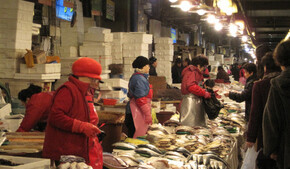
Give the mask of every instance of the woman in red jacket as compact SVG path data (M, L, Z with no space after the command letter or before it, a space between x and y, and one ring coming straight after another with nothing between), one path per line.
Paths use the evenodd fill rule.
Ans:
M84 57L86 58L81 58L74 62L72 66L72 71L73 75L69 77L69 81L65 83L60 87L59 87L54 96L46 130L43 151L43 157L48 158L57 162L59 161L61 155L73 155L83 157L88 165L92 166L95 169L102 169L103 167L102 149L97 136L100 132L99 128L97 127L99 119L93 104L93 95L95 91L99 89L99 83L101 79L100 75L102 71L101 64L94 60L95 59Z
M41 92L43 88L31 84L27 89L21 90L18 94L18 99L22 101L22 102L25 106L26 110L24 118L21 123L19 128L18 128L16 132L28 132L32 129L39 131L44 131L46 126L46 122L48 118L49 111L52 101L53 93L55 92Z
M202 97L206 98L210 98L211 94L207 92L202 88L203 74L205 68L208 64L208 60L206 57L202 56L198 56L194 58L193 57L192 64L194 65L190 65L185 68L182 72L182 78L181 91L183 96L183 100L182 100L180 113L181 113L180 117L180 121L182 125L193 126L206 126L206 116L202 103Z

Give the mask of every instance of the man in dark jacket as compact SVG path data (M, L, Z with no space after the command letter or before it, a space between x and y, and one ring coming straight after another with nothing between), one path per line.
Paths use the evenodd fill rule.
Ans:
M239 81L239 71L240 71L238 67L238 64L236 63L232 65L231 71L235 81Z
M263 79L254 83L252 95L252 102L250 116L248 125L247 140L247 146L252 147L257 141L257 151L264 147L263 146L262 124L263 114L264 108L267 101L268 95L270 88L270 80L275 77L279 75L281 70L279 66L276 65L274 61L272 52L269 52L262 58L261 63L263 65L265 72ZM264 169L273 168L277 165L275 161L268 158L263 155L263 151L260 151L257 158L256 162L259 169Z
M245 108L245 119L248 123L249 119L249 117L251 105L251 102L252 90L254 83L257 79L256 74L257 72L256 65L252 63L248 63L244 65L245 72L246 84L242 93L237 93L233 92L227 93L224 95L237 102L241 102L246 101Z
M172 79L173 81L171 82L176 83L181 83L182 78L181 75L183 69L182 64L182 60L179 58L178 57L175 61L174 67L173 65L171 72L172 72Z
M226 72L225 71L223 67L222 66L218 66L218 71L216 79L220 79L224 81L226 83L230 82L228 73Z
M155 57L151 57L149 58L150 66L149 75L152 76L157 76L156 68L157 66L157 59Z
M280 66L282 70L281 75L271 80L271 85L269 93L267 102L264 110L263 121L263 134L264 154L269 157L277 161L278 167L281 169L290 169L290 106L290 45L290 40L285 41L277 45L274 52L274 58Z

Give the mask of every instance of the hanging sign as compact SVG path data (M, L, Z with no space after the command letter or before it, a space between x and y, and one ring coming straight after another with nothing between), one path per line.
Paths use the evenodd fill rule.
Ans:
M38 0L38 3L49 6L52 6L52 0Z
M115 2L114 2L111 0L106 0L106 19L108 19L114 21L115 19Z
M101 16L102 14L101 10L102 12L102 0L91 0L92 10L91 11L92 15L97 16Z

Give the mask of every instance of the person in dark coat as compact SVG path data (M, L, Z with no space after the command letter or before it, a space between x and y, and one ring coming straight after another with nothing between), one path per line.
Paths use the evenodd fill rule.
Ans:
M175 83L181 83L182 78L181 75L183 69L182 64L182 60L179 58L178 57L175 61L174 67L173 65L171 72L172 72L172 82Z
M222 66L218 66L218 71L216 79L220 79L224 81L226 83L230 82L228 73L226 72Z
M277 164L280 169L290 169L290 40L286 40L288 41L283 41L278 44L274 51L274 60L278 63L282 70L281 75L276 77L271 80L271 85L269 93L268 98L264 111L262 127L263 131L263 143L264 147L263 151L266 156L276 160Z
M268 45L266 44L262 44L258 46L257 46L256 50L257 64L257 75L258 79L262 79L264 75L264 68L262 64L262 59L264 55L268 52L271 52L272 51Z
M236 63L232 65L231 71L235 81L239 81L239 71L240 71L238 67L238 64Z
M152 76L157 76L156 68L157 66L157 59L158 58L153 57L149 58L150 66L149 75Z
M245 108L245 119L248 123L249 119L249 115L251 106L251 104L252 88L254 84L254 83L257 79L256 74L257 72L256 65L252 63L248 63L243 67L245 71L246 84L242 93L238 93L232 92L226 93L225 96L230 98L230 99L235 101L237 102L241 102L246 101Z
M190 65L191 62L189 58L185 58L182 63L183 68L185 68Z
M274 61L272 52L269 52L262 58L261 63L264 67L264 71L265 73L263 79L260 80L254 83L252 95L252 102L250 116L248 125L247 140L247 147L252 147L257 141L257 150L258 152L263 146L262 123L264 107L265 107L268 96L268 95L270 88L270 80L275 77L279 75L281 70L280 67L276 65ZM263 155L263 151L260 151L256 161L259 169L265 169L272 168L276 166L276 162L275 161L270 159Z

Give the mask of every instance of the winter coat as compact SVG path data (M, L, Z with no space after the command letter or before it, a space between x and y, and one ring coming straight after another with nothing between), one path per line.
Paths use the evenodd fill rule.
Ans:
M235 81L239 81L239 76L240 78L239 74L239 70L240 71L238 67L237 66L233 66L231 70L233 76Z
M267 102L264 110L263 121L263 135L264 155L269 156L273 153L277 154L277 163L280 169L289 169L290 167L290 107L290 67L289 67L281 73L281 75L271 80L271 85L269 93Z
M172 68L171 73L172 71L172 82L175 83L181 83L182 78L181 74L183 69L182 65L181 67L179 67L175 64Z
M230 92L229 94L229 98L237 102L241 102L245 101L245 119L248 123L249 119L249 117L251 106L252 90L254 83L257 79L255 75L251 75L246 81L246 84L243 91L240 93Z
M266 74L262 80L255 82L252 91L252 101L250 115L249 119L247 137L247 141L250 142L255 143L257 139L257 150L258 150L263 147L262 125L263 114L264 108L266 104L270 87L270 80L280 74L279 72L273 72L273 73Z
M157 76L156 68L152 65L150 65L149 75L152 76Z
M181 113L180 117L180 121L182 125L191 126L206 126L206 116L203 105L202 101L202 97L204 97L206 90L200 87L202 83L203 77L203 73L199 71L199 70L196 66L190 65L183 70L182 74L182 78L181 91L183 95L183 100L182 98L180 113Z
M224 70L219 70L221 71L218 71L216 79L223 79L225 83L226 82L230 82L228 73Z
M54 92L42 92L40 93L39 93L32 95L26 106L25 116L24 117L21 123L19 128L18 128L17 132L28 132L32 129L40 122L46 122L48 118L49 112L52 102L52 100Z
M86 99L89 88L89 84L80 81L74 77L70 76L69 81L65 83L60 87L59 87L54 96L53 101L48 120L48 122L45 134L45 139L43 149L43 158L49 158L53 160L60 160L60 155L73 155L83 157L88 164L90 162L89 153L90 152L89 145L89 138L85 134L81 133L73 133L72 130L74 118L75 119L85 122L90 122L90 109L87 98ZM103 151L100 148L99 152ZM97 146L98 144L94 145Z

